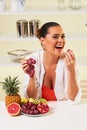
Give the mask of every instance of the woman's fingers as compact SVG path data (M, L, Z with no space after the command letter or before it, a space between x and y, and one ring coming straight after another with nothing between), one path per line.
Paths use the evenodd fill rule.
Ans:
M72 50L67 50L66 55L68 55L70 59L76 60L75 59L75 58L74 54Z
M74 51L70 50L66 52L66 56L67 60L71 62L74 61L75 61L75 57L73 52Z
M74 54L72 50L68 50L66 53L65 58L65 62L68 69L69 70L73 69L74 65L75 67L75 61L76 63Z

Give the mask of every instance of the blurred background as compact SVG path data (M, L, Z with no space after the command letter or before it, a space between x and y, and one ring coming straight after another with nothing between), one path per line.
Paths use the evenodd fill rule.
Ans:
M30 30L29 25L29 21L34 20L40 20L39 27L46 22L50 21L54 21L60 23L63 28L66 35L66 41L65 52L68 48L73 50L76 56L79 70L80 72L80 79L83 80L87 80L87 0L43 0L0 0L0 81L3 81L4 78L9 75L14 76L19 76L20 82L21 80L20 92L20 94L23 86L24 78L23 76L24 74L21 67L21 64L16 62L11 61L7 52L14 50L20 49L24 49L29 51L41 49L40 43L36 37L32 36L30 36L29 32ZM21 37L18 36L17 23L20 20L27 20L28 24L27 23L28 34L25 38L21 33ZM2 88L0 85L0 100L3 100L5 95L3 91L2 92ZM26 24L25 27L25 32L23 33L26 33ZM79 2L77 3L74 2Z

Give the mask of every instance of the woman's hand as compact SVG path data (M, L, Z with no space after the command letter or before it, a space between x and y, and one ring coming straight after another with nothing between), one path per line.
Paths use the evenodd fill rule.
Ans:
M69 49L70 50L67 50L65 57L65 61L68 72L72 72L75 68L76 61L73 51Z
M26 59L22 61L22 67L25 73L29 74L31 78L34 76L35 70L34 64L36 64L36 60L32 59L34 58L28 58L30 59Z

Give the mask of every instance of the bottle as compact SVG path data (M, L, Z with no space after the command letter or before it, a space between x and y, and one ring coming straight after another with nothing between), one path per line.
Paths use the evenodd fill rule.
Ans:
M11 0L11 9L12 11L16 11L17 9L17 0Z
M62 10L65 9L65 0L58 0L58 9Z
M24 11L25 9L25 1L27 0L17 0L17 7L19 11Z
M24 11L25 9L25 1L27 0L11 0L11 10L16 11Z
M6 7L6 3L5 0L0 0L0 11L4 11Z
M69 7L72 9L80 9L81 7L81 0L69 0Z

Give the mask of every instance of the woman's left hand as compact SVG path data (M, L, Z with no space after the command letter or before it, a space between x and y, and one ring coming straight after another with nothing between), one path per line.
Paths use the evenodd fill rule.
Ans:
M68 73L69 72L70 72L74 70L75 68L76 61L75 56L72 50L68 49L70 50L67 50L65 57L65 61Z

